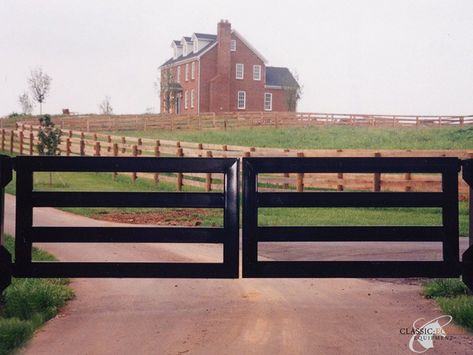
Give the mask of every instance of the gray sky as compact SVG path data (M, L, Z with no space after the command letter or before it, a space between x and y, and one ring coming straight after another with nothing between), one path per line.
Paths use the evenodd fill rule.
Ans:
M0 116L19 110L18 95L27 89L27 78L31 69L39 65L53 78L51 92L44 105L44 112L57 113L63 108L82 113L97 113L99 104L106 95L110 96L115 113L144 113L148 107L158 111L157 96L153 85L158 66L172 55L170 45L171 41L196 32L216 33L217 21L227 18L237 30L268 59L268 65L285 66L297 72L304 89L299 111L353 113L473 114L473 1L412 0L304 1L234 1L202 0L198 1L114 0L101 1L77 0L0 0Z

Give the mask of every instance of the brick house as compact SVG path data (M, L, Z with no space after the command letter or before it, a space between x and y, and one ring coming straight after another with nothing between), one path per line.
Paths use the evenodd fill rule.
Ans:
M195 33L190 37L183 37L179 40L174 40L171 45L174 52L172 57L160 66L161 74L161 112L166 112L182 114L195 114L207 112L264 111L295 111L299 93L299 85L289 70L281 67L267 67L265 58L236 31L232 30L230 22L221 20L217 27L217 35L199 33Z

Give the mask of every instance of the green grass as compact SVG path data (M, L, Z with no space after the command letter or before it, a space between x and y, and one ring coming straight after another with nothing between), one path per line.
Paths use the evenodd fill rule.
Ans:
M469 292L465 284L459 279L435 279L424 284L424 296L428 298L433 298L437 302L444 313L452 316L455 323L456 323L472 331L473 331L473 296L469 295Z
M69 279L16 279L14 278L11 285L5 289L0 298L0 355L11 353L15 349L25 343L32 335L35 330L48 320L55 316L60 308L69 300L73 297L73 290L67 286ZM32 258L36 261L54 261L55 257L37 248L33 248ZM5 245L12 255L14 255L14 240L10 236L6 236Z
M134 136L146 138L177 140L195 142L248 146L303 149L436 149L473 149L473 128L397 128L356 127L336 126L319 126L321 127L287 128L276 129L264 127L260 128L249 128L229 130L195 131L169 131L165 130L153 131L119 131L110 133L122 136Z

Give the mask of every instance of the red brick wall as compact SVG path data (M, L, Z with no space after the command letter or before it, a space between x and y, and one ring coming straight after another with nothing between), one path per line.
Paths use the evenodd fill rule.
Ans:
M200 112L211 112L210 107L210 80L216 76L217 64L217 47L214 47L202 56L200 60Z
M287 101L285 95L285 93L283 89L266 89L265 92L274 94L272 96L272 111L281 112L287 112L288 110L287 105Z
M230 111L237 111L237 97L238 91L246 91L246 111L262 111L263 109L265 74L265 66L262 60L258 57L237 37L233 35L232 39L236 40L236 51L231 52L231 71L230 78L231 82L230 87ZM244 80L236 79L236 64L239 63L244 64ZM253 80L253 65L261 65L261 81Z
M198 114L198 73L199 69L197 60L195 60L195 78L196 79L192 80L191 71L191 63L193 62L188 62L189 73L188 74L188 81L185 80L185 68L186 64L181 64L181 74L180 83L183 89L182 93L181 110L181 114ZM191 107L191 90L194 90L194 108ZM188 106L185 110L185 94L186 90L188 93Z

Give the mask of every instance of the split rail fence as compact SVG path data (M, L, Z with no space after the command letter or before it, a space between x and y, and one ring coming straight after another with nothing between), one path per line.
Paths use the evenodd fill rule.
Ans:
M371 150L349 149L329 150L287 149L252 147L229 145L200 143L121 136L62 129L63 134L60 147L62 156L165 157L207 157L230 158L253 157L421 157L456 157L462 159L473 159L473 150ZM299 191L321 189L344 191L418 191L437 192L442 190L442 178L440 174L402 173L294 173L262 174L257 178L260 191ZM181 191L187 187L192 187L210 191L223 189L223 175L213 173L190 173L182 172L173 174L155 173L138 173L134 172L130 174L133 181L139 178L151 178L157 183L161 181L176 184L176 190ZM14 129L0 129L0 149L5 152L23 155L36 155L37 133L38 126L23 124ZM468 199L468 186L459 175L459 187L460 199ZM113 177L117 176L121 172L114 172Z
M175 115L167 114L145 115L92 115L54 116L53 121L62 128L88 132L109 131L138 130L208 130L215 129L219 130L254 127L299 127L333 125L388 127L473 127L473 115L463 116L391 115L367 114L310 113L288 112L227 112L225 113L206 113L198 115ZM11 128L15 127L15 121L1 119L0 128ZM26 122L35 125L37 120Z

